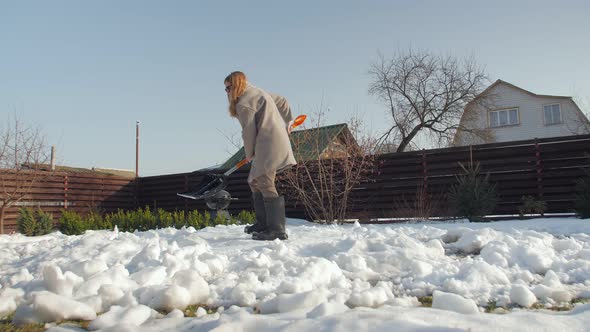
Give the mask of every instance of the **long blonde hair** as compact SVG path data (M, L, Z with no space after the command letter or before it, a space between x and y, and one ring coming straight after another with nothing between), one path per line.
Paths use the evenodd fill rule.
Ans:
M236 105L240 96L243 94L247 86L247 80L246 76L243 72L239 71L234 71L229 75L225 78L224 83L229 83L230 87L230 91L228 92L229 108L229 112L231 117L237 117Z

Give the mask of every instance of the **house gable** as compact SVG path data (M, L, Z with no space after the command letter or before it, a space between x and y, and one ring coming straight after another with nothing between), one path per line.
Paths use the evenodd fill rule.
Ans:
M486 132L486 137L477 137L473 134L463 130L458 130L453 142L455 146L519 140L537 138L573 135L590 133L590 126L587 119L575 103L571 97L536 94L506 82L498 80L467 105L461 120L461 127L472 129L478 129ZM517 109L518 122L509 121L508 125L493 127L490 123L490 112L499 112ZM556 124L546 123L544 109L548 105L559 105L560 121Z

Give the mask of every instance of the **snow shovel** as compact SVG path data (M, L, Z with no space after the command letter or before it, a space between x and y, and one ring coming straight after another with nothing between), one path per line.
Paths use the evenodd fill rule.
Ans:
M183 193L177 193L178 196L195 200L206 199L213 197L227 186L228 182L228 177L237 170L249 162L247 159L243 159L230 169L222 174L207 174L200 183L197 190ZM291 130L302 124L306 120L306 115L299 115L290 126Z

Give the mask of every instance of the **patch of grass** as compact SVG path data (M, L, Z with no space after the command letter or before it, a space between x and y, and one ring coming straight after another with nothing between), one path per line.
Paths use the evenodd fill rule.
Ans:
M572 310L576 304L590 303L590 298L577 298L568 303L563 303L559 305L555 305L551 307L546 307L545 304L539 302L535 303L529 308L525 308L523 309L535 310L539 310L541 309L554 311L559 312ZM517 305L499 306L495 300L489 300L487 304L484 308L486 313L497 314L507 313L511 312L515 308L521 308ZM418 297L418 301L420 302L422 307L432 307L432 296L424 296L422 297ZM502 309L504 310L497 310Z
M490 300L485 308L485 312L488 313L494 313L494 311L498 308L497 303L496 301Z
M573 299L569 302L565 303L561 303L558 305L554 306L550 308L546 308L544 309L555 311L568 311L573 309L576 305L577 304L581 304L590 303L590 299L588 298L576 298L574 299Z
M571 302L562 303L550 307L546 307L545 304L538 302L534 304L529 308L531 309L542 309L560 312L563 311L567 311L571 310L576 306L574 305L579 304L590 303L590 298L576 298L569 301Z
M420 302L423 307L432 307L432 300L433 300L432 296L424 296L422 297L418 297L418 301Z
M568 303L561 305L552 307L547 309L554 311L559 311L557 312L564 311L569 311L574 308L573 307L570 303Z
M5 332L39 332L46 331L45 324L26 324L22 326L17 326L12 323L14 312L12 314L0 320L0 331ZM59 325L73 326L80 327L86 330L91 321L75 320L67 320L65 321L57 322L56 325L61 326Z
M185 318L186 317L194 317L196 316L196 312L200 306L206 310L207 314L211 314L216 312L218 308L212 308L202 304L196 304L192 305L189 305L184 311Z
M28 324L20 327L16 327L16 326L10 323L0 323L0 331L7 332L40 332L45 331L44 324Z
M203 304L194 304L186 307L183 312L185 317L196 317L196 311L201 307L205 309L208 315L216 312L218 308L217 307L213 308ZM165 316L166 315L170 313L170 311L162 310L155 310L159 313Z
M555 311L568 311L572 309L574 307L569 303L565 303L548 307L544 304L538 302L533 304L530 308L531 309L542 310L542 309L546 310Z
M0 320L0 331L7 332L40 332L45 331L44 324L28 324L18 327L12 324L12 319L13 315L12 315Z
M91 321L77 320L65 320L67 321L62 321L57 324L58 325L63 325L80 327L86 329L88 329L88 325L89 325Z
M571 303L575 305L575 304L579 304L590 303L590 298L576 298L571 301Z

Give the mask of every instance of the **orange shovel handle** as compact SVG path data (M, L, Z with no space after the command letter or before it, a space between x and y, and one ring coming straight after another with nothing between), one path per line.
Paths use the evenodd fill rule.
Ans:
M305 115L300 115L298 116L297 116L293 123L292 125L291 123L291 129L293 129L300 125L305 121L307 116Z

